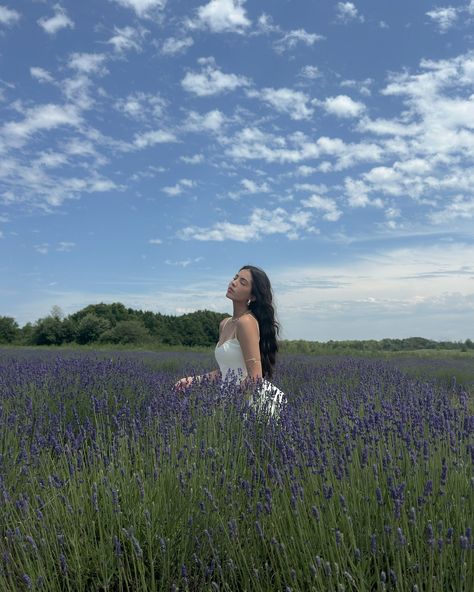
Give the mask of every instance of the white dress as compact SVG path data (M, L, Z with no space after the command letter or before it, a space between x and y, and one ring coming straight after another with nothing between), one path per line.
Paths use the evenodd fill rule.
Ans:
M228 380L242 382L248 375L242 350L238 339L235 337L227 340L221 344L217 344L215 350L215 357L220 369L221 374L224 381ZM258 411L262 411L274 416L277 416L281 407L285 400L285 394L266 379L261 379L258 390L250 403Z

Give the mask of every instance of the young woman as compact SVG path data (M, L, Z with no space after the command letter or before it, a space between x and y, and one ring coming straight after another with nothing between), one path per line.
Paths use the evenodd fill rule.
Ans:
M278 345L277 338L279 327L275 317L271 284L265 272L257 267L246 265L239 270L229 284L226 295L233 303L233 315L224 319L220 324L219 333L219 341L215 349L215 357L220 369L201 376L183 378L174 385L180 391L185 390L196 381L200 382L204 379L215 381L230 379L239 380L243 391L256 392L251 402L274 415L284 400L284 394L267 380L272 377Z

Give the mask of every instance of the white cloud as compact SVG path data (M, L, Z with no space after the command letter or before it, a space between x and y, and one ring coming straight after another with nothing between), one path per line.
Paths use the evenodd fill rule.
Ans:
M275 50L279 53L283 53L285 51L294 49L299 44L303 44L307 46L312 46L317 42L325 39L324 36L314 33L310 33L303 29L299 29L297 30L293 30L287 33L280 39L275 42L274 45Z
M187 91L201 97L210 96L232 91L240 87L248 86L249 82L247 78L233 74L226 74L216 68L212 59L210 60L200 60L200 63L204 65L200 73L192 72L187 72L181 83L182 87Z
M226 154L239 160L263 160L267 162L298 163L303 160L314 159L326 156L334 159L335 163L331 166L331 170L342 170L360 162L372 162L380 160L382 153L381 147L374 143L364 142L348 144L338 138L331 138L323 136L314 141L301 132L294 133L287 137L280 136L261 131L258 127L247 127L240 131L232 137L220 137L220 141L226 146Z
M283 327L291 325L296 337L321 340L334 339L380 339L384 337L405 337L420 335L435 339L459 339L460 335L469 336L465 331L474 324L474 293L471 279L474 274L474 246L467 244L446 243L431 247L399 248L383 251L372 250L360 257L352 256L349 261L336 264L329 263L281 269L272 273L272 284L278 297L279 313Z
M115 51L119 53L126 51L133 50L138 52L142 51L142 43L148 31L142 27L136 28L129 26L127 26L122 28L114 27L114 35L106 42L113 46Z
M309 208L320 210L324 212L323 218L326 220L336 222L342 215L342 211L338 209L336 202L333 199L314 194L308 198L301 201L302 206Z
M309 176L318 171L315 167L311 167L306 165L302 165L297 168L296 174L304 177Z
M55 152L45 152L35 161L35 165L42 167L49 168L54 168L62 166L68 162L68 158L66 154Z
M76 243L72 242L64 241L60 241L56 249L57 251L62 252L70 252L76 245Z
M47 34L52 35L56 34L60 30L67 27L74 28L74 23L67 15L65 9L59 4L54 5L55 15L49 18L44 17L40 18L37 22L43 29Z
M186 189L190 189L196 185L194 181L189 179L181 179L173 186L167 186L162 189L163 192L170 196L174 196L181 195Z
M187 37L178 38L172 37L165 39L161 47L161 53L168 55L175 55L184 53L188 49L192 46L194 42L191 37L187 36Z
M277 89L269 88L265 88L259 91L251 90L247 92L248 96L254 98L258 98L270 105L278 111L289 115L291 119L297 120L310 119L314 111L308 104L310 98L305 93L287 88L281 88Z
M275 32L281 32L280 27L273 24L273 20L271 16L263 12L258 19L257 24L258 30L260 33L267 34Z
M176 136L172 133L167 131L161 130L154 130L135 135L133 144L135 148L140 150L162 143L168 143L177 142Z
M381 118L372 120L364 116L357 124L357 129L362 132L369 132L378 135L389 135L402 137L405 136L415 136L420 133L422 128L419 124L400 121L395 118L393 119L385 119Z
M313 193L327 193L328 189L326 185L322 184L306 183L298 183L293 187L297 191L303 191Z
M153 94L141 92L137 92L131 94L124 98L119 99L115 102L114 106L118 111L131 118L140 121L148 121L152 118L160 118L162 117L167 104L165 100L158 94Z
M301 70L299 74L301 77L313 80L321 76L321 74L317 66L307 65L301 69Z
M260 185L254 181L249 179L245 178L241 180L241 184L245 193L251 194L268 193L270 189L267 182L264 182Z
M41 243L43 244L34 245L34 248L38 253L43 254L43 255L48 253L50 248L50 245L47 243Z
M359 93L365 96L371 96L372 93L370 88L374 81L372 78L367 78L363 80L343 80L340 84L341 87L347 87L356 89Z
M112 0L124 7L134 10L137 16L142 18L145 17L150 16L154 13L161 11L166 5L166 0Z
M148 243L150 244L154 244L156 245L161 244L163 243L162 239L156 238L152 239L149 239Z
M30 75L41 83L50 83L54 82L54 80L50 73L46 70L42 68L38 67L30 67Z
M248 221L243 224L230 223L226 221L218 223L209 228L195 227L187 227L178 232L177 237L186 240L211 241L219 241L232 240L242 242L253 240L258 240L265 236L275 234L282 234L293 240L298 239L300 230L311 230L310 224L311 216L310 212L300 210L290 213L282 208L277 208L271 211L256 207L252 212Z
M7 25L5 26L10 26L15 24L19 21L21 17L20 13L13 9L4 6L0 6L0 24Z
M245 9L244 8L245 0L211 0L208 4L201 6L197 9L197 19L187 24L192 28L207 28L213 32L218 33L230 32L239 33L243 33L251 25L251 21L247 18Z
M180 159L183 162L187 164L195 165L200 164L205 161L204 160L204 155L199 153L191 156L181 156Z
M346 23L354 21L364 22L364 18L358 11L355 5L351 2L338 2L336 8L337 19L342 22Z
M346 95L339 95L334 97L330 97L321 103L327 112L338 117L347 118L360 116L364 112L365 108L363 103L355 101Z
M164 261L166 265L175 266L179 266L185 268L189 266L189 265L193 263L197 263L203 260L205 258L201 257L197 257L197 258L178 261L173 261L168 259Z
M103 54L87 53L73 53L70 57L68 63L69 67L81 73L86 74L98 73L99 74L105 74L107 71L104 66L107 56Z
M458 12L456 8L451 6L447 7L441 8L436 8L426 13L436 24L438 28L441 33L445 33L456 23L458 16Z
M466 197L462 195L456 195L451 201L440 210L433 212L429 215L430 220L435 224L444 224L447 222L453 221L457 219L474 219L474 196Z
M187 119L184 124L184 129L193 132L211 132L216 133L220 131L225 121L225 117L220 110L214 110L202 115L192 110L188 115Z
M357 129L365 133L369 132L381 137L388 136L380 144L385 162L361 174L361 178L346 180L346 193L350 206L374 204L373 195L381 194L398 197L409 196L420 204L434 208L427 218L433 223L440 224L442 220L461 221L469 215L469 199L474 181L472 158L474 150L474 96L471 91L474 80L474 54L469 52L454 58L442 60L421 60L419 71L415 73L405 72L390 75L389 83L382 91L382 95L400 97L403 102L403 113L390 119L379 119L371 120L365 116L359 121ZM442 205L445 199L451 200L448 208ZM464 197L452 198L455 193Z
M69 126L73 127L78 126L81 120L76 108L69 106L63 106L52 104L47 104L28 109L23 113L24 117L22 121L11 121L4 124L0 130L0 137L3 137L6 143L15 147L19 147L29 140L31 136L40 131L51 130L60 126Z
M286 138L265 132L256 127L245 127L229 139L221 138L222 142L227 145L226 154L239 160L249 160L260 159L269 162L291 162L295 163L308 158L315 158L319 156L319 151L315 143L303 138L285 139Z

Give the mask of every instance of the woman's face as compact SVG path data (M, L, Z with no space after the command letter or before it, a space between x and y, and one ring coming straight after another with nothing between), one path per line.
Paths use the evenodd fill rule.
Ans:
M242 269L236 274L229 284L226 295L231 300L238 302L242 301L246 302L252 298L252 276L250 270L246 269Z

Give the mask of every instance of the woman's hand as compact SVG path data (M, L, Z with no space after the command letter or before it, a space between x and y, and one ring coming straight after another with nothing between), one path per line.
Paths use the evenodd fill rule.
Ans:
M193 382L193 377L184 377L175 383L174 388L177 392L181 393L186 391L189 387L190 388Z

